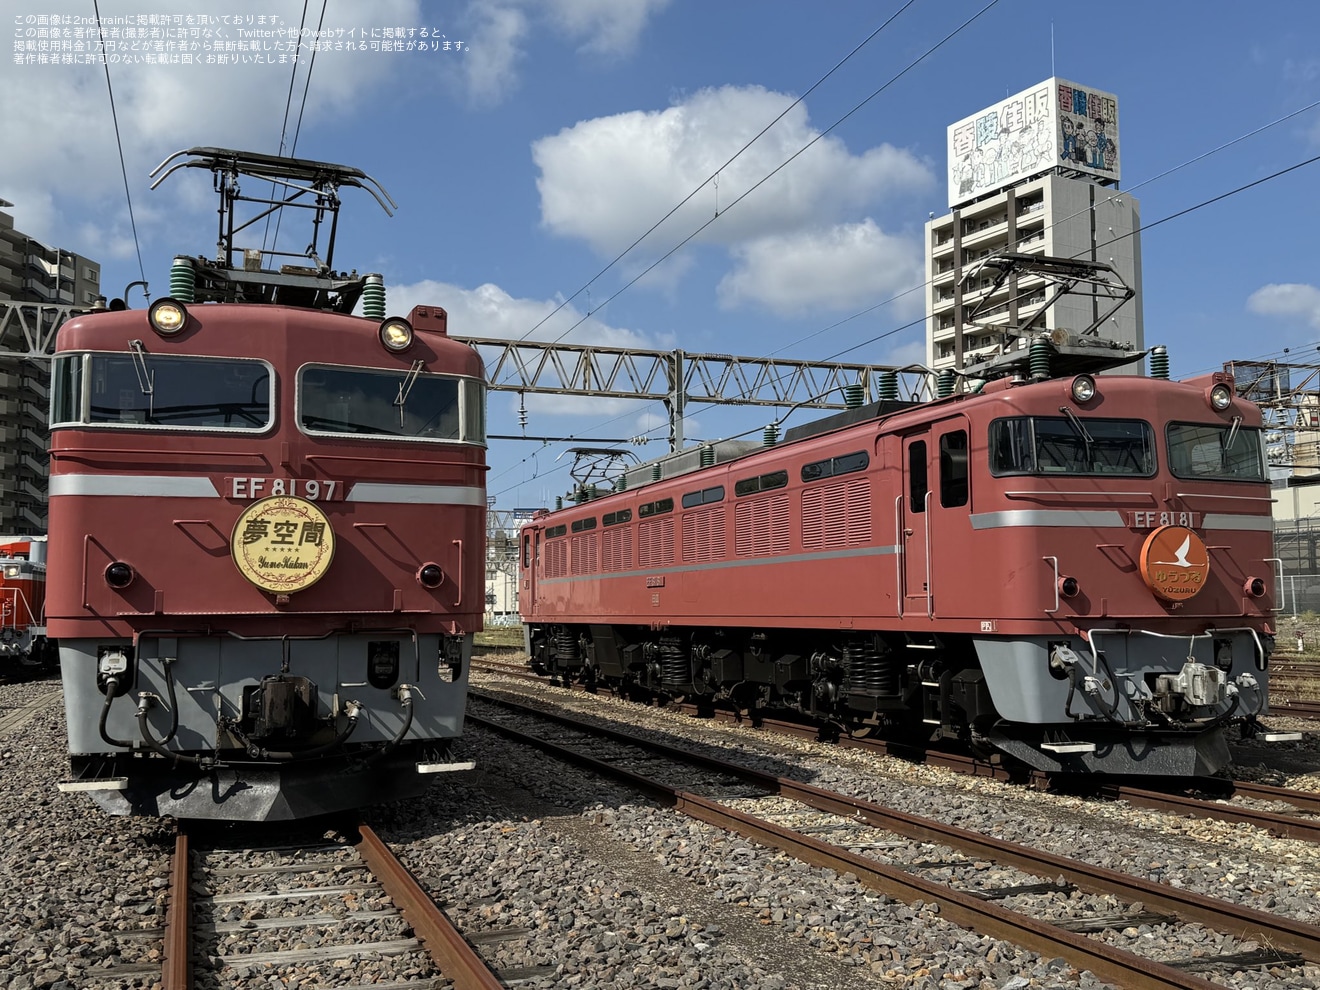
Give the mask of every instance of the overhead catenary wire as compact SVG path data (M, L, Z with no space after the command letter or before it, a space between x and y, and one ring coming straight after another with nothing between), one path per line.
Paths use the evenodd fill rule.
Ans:
M298 58L301 48L307 13L310 0L304 0L298 31L298 38L293 56L285 108L281 128L280 140L277 154L282 156L285 148L291 104L297 76ZM270 228L271 214L267 213L263 234L262 250L265 251ZM275 199L277 184L272 180L271 187L271 197Z
M883 84L847 111L732 201L722 210L708 219L608 297L600 304L553 339L552 343L558 343L624 292L630 288L682 248L713 223L727 215L729 211L766 183L771 178L843 123L985 13L998 4L1001 0L990 0L985 5L936 43L912 60Z
M677 204L620 252L576 291L562 300L558 305L517 339L524 340L547 322L583 292L589 292L589 287L610 270L709 184L714 183L718 194L719 175L805 99L912 5L917 1L908 0L902 6L837 62L733 154L695 187Z
M303 117L310 87L310 82L315 65L316 55L320 45L313 44L312 49L312 54L304 81L304 88L299 111L289 152L290 158L295 155ZM328 0L323 0L321 12L318 22L315 37L319 38L322 31ZM277 247L282 210L276 220L276 226L274 238L272 242L272 251Z
M1320 155L1315 155L1262 177L1206 199L1189 207L1177 211L1151 223L1141 230L1150 230L1241 193L1320 161ZM872 344L923 323L924 316L852 345L822 360L834 360L862 347ZM1101 247L1134 235L1137 231L1131 231L1096 246ZM595 424L591 429L599 429L625 417L621 416ZM494 493L494 497L516 489L519 485ZM666 427L658 426L646 433L652 433ZM501 477L506 471L493 477Z
M1246 132L1207 151L1199 153L1181 163L1139 182L1124 192L1130 193L1134 190L1175 173L1320 105L1320 101L1314 101ZM780 353L873 312L931 284L931 279L903 290L864 309L838 320L793 341L771 352L770 356ZM924 322L924 316L876 336L821 360L831 360L855 349L912 328ZM1047 225L1044 229L1050 229L1085 211L1081 211ZM607 420L600 425L605 426L624 418L630 413ZM654 432L665 427L658 426L647 432ZM1150 229L1156 225L1152 224L1142 229Z
M113 125L118 151L127 205L144 294L150 300L137 230L117 113L110 75L108 58L104 58L106 49L104 33L101 23L98 0L93 0L94 14L96 18L100 43L100 50L102 54Z

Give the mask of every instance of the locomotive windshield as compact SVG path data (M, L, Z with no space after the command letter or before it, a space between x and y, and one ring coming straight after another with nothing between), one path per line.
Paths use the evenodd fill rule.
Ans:
M377 369L308 365L299 370L297 413L299 425L307 433L363 436L485 444L484 383L472 379L422 373L413 376L406 372Z
M992 473L996 475L1033 474L1051 474L1147 477L1155 472L1153 431L1148 423L1138 420L1099 419L1058 417L1016 417L996 420L990 425L989 446Z
M1265 480L1266 474L1260 430L1254 429L1239 429L1231 426L1172 423L1167 428L1170 470L1176 477L1189 479L1211 477L1222 480L1261 482Z
M132 353L64 353L55 359L52 375L51 427L79 425L258 432L268 429L273 422L272 377L270 366L260 360Z

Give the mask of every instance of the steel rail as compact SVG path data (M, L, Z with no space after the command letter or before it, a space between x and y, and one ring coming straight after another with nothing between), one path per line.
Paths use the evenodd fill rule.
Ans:
M1291 804L1307 814L1320 814L1320 793L1307 792L1264 784L1234 781L1232 785L1234 793L1246 797L1269 801L1277 801Z
M1156 910L1203 923L1219 931L1239 935L1247 931L1264 943L1290 948L1311 961L1320 961L1320 927L1225 902L1116 871L898 811L861 799L833 792L790 778L777 776L691 751L645 740L608 728L585 724L561 715L530 710L537 717L688 762L707 770L724 773L819 810L860 820L914 840L942 844L972 858L987 858L1042 877L1062 876L1069 882L1091 893L1112 894L1128 900L1139 900ZM504 732L506 728L468 713L467 718ZM498 701L503 707L518 708L517 703ZM488 701L479 691L474 696Z
M1320 821L1266 811L1211 802L1181 794L1160 792L1125 786L1114 786L1101 789L1103 793L1135 806L1206 819L1252 825L1280 836L1315 843L1320 841ZM1244 796L1289 802L1311 812L1320 811L1320 795L1312 796L1279 788L1274 789L1278 794L1271 795L1260 785L1235 784L1234 791Z
M1103 980L1133 990L1211 990L1218 985L1182 972L1170 966L1149 960L994 904L746 814L496 722L469 714L468 720L547 753L625 783L668 804L691 817L780 850L809 864L852 874L867 885L906 902L922 901L939 905L940 915L963 928L1030 949L1044 956L1060 956L1079 970L1090 970Z
M472 946L468 944L453 924L402 863L368 825L362 823L358 828L360 838L356 846L359 854L422 941L445 977L458 990L501 990L503 985Z
M1313 719L1320 718L1320 702L1294 701L1281 703L1270 703L1270 714L1277 715L1285 715L1302 718Z
M193 984L190 961L191 931L191 909L189 897L190 867L189 843L186 832L180 830L176 835L175 848L171 863L170 891L165 926L162 973L162 990L192 990Z

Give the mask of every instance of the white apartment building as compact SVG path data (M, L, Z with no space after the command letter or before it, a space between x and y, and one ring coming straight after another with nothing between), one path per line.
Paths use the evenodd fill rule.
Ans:
M931 369L960 368L1000 349L1007 327L1084 332L1113 307L1113 299L1103 293L1074 291L1046 306L1057 284L1036 274L1013 274L995 289L998 269L980 266L990 256L1010 252L1106 263L1136 295L1095 328L1097 335L1143 349L1139 202L1117 188L1119 173L1116 97L1053 78L949 127L949 214L933 218L926 224L927 292L927 364Z
M49 360L28 360L0 353L0 534L43 534L46 530L48 470L48 413L50 370ZM100 264L75 253L47 246L14 228L13 216L0 210L0 301L91 307L100 294ZM20 333L6 332L0 352L24 345ZM13 205L0 199L0 208Z

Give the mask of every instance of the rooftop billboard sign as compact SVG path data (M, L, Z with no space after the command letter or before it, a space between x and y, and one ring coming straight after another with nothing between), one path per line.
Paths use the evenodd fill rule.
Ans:
M1114 182L1121 178L1118 145L1118 109L1116 96L1054 77L955 123L948 128L948 189L950 209L1058 167Z

